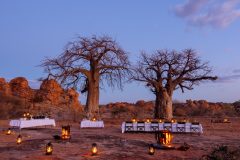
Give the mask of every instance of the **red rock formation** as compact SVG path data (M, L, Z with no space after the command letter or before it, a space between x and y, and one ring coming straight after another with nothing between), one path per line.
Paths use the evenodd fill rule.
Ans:
M28 82L24 77L19 77L12 79L9 83L9 84L11 91L12 95L15 96L26 99L27 100L28 100L32 99L34 95L33 94L33 90L29 87Z
M41 85L39 90L37 91L36 98L41 100L43 103L43 101L46 102L50 102L51 104L58 105L60 102L63 95L64 91L61 87L57 82L57 81L52 79L50 80L44 80Z
M4 78L0 78L0 94L9 95L11 94L11 91L9 85L5 80Z
M67 97L66 95L67 98L65 99L68 99L72 107L73 106L75 108L82 106L81 105L79 101L79 96L78 92L75 91L77 90L70 88L72 89L68 89L66 92Z

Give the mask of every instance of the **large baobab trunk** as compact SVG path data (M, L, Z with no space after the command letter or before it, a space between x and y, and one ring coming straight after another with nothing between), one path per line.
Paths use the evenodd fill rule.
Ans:
M166 92L168 91L163 91L159 93L156 93L155 110L155 118L162 118L170 120L173 118L172 107L172 95L170 95Z
M88 89L86 105L86 110L90 117L91 116L93 115L91 114L97 113L99 108L99 77L95 77L95 79L89 79L88 85Z

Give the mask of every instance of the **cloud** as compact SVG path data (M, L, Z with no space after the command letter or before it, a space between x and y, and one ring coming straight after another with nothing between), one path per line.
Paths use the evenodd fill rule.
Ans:
M223 28L228 26L233 22L240 18L240 0L187 0L184 4L180 4L176 6L175 5L174 12L177 16L182 18L189 24L195 26L203 27L204 26L209 26L219 28Z

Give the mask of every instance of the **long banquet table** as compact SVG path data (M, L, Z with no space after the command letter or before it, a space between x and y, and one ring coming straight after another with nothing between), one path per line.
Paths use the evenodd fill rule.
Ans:
M23 128L27 128L41 126L56 126L55 120L53 119L46 118L42 119L31 119L29 120L22 118L18 120L11 120L9 124L12 127L17 127L21 129Z
M102 121L96 121L86 120L82 120L80 124L80 128L104 128L104 122Z
M136 122L129 123L129 121L126 125L126 122L123 122L121 128L122 129L122 133L127 132L153 132L165 130L169 130L174 133L174 132L177 133L181 132L184 133L203 133L203 128L201 124L196 124L188 122L184 123L185 124L173 123L166 123L162 122L162 123L159 122L157 126L157 129L153 130L152 130L151 126L151 122L144 122L142 128L144 129L139 130L138 127L138 123ZM168 129L165 128L165 126L168 126ZM129 128L130 126L130 130Z

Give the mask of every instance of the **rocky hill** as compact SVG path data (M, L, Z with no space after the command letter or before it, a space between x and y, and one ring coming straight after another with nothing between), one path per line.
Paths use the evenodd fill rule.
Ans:
M65 90L54 80L46 80L42 82L39 89L34 89L30 88L27 79L22 77L17 77L8 82L4 78L0 78L0 119L19 118L25 112L29 112L35 115L41 114L45 115L61 120L77 120L81 119L84 115L83 108L79 101L79 94L73 89L69 89ZM213 117L236 116L240 116L240 102L230 103L212 103L205 100L187 100L186 103L173 103L173 112L174 116L183 117L204 116ZM148 101L140 100L135 103L120 102L112 103L102 106L100 106L100 112L99 116L102 118L121 118L128 119L132 117L145 118L150 118L153 116L154 108L154 102Z
M0 111L6 114L1 114L0 118L8 118L17 117L21 116L24 112L29 112L33 114L42 114L54 117L55 118L64 118L69 116L66 114L73 114L73 111L79 112L82 111L82 107L79 101L79 94L73 89L68 89L66 90L62 88L58 82L52 79L50 80L44 80L41 85L39 89L32 89L29 85L27 79L23 77L17 77L8 82L4 78L0 78ZM7 114L9 113L16 113L14 114Z
M240 116L240 102L236 104L236 103L230 104L232 103L214 103L208 102L205 100L187 100L186 103L174 103L173 106L173 115L179 117L189 117L189 118L197 116L208 117L225 117ZM101 107L100 111L105 117L106 118L110 116L114 118L121 118L128 119L132 117L136 117L142 119L147 118L151 118L153 117L154 109L154 102L150 101L148 101L140 100L135 103L119 102L115 103L111 103L105 106Z

